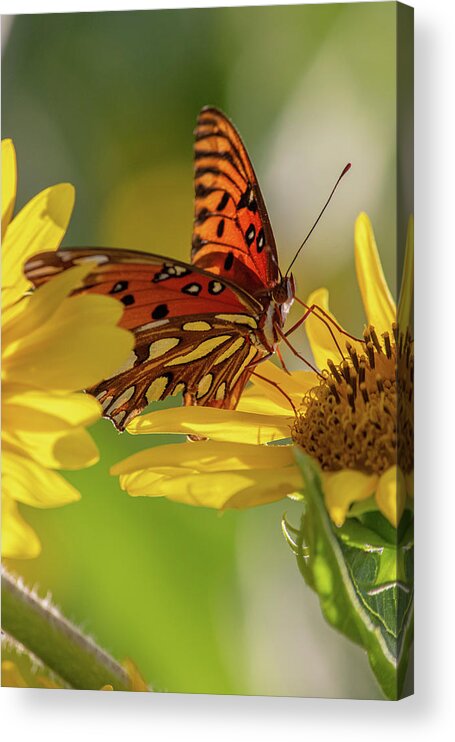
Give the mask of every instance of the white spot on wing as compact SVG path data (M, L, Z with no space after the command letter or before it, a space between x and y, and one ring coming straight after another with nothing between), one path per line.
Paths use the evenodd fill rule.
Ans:
M216 400L220 401L224 400L226 393L226 383L222 382L219 386L216 392L215 397Z
M185 331L203 331L210 330L211 326L208 322L204 321L191 321L185 323L182 328Z
M148 402L151 402L160 400L167 387L169 383L169 380L167 376L161 376L154 380L147 390L146 395Z
M236 373L232 379L230 387L232 389L235 385L246 368L255 356L257 352L256 348L253 345L250 349L248 354L245 360Z
M222 335L202 342L195 348L186 354L178 356L165 364L167 367L182 364L184 364L198 360L208 355L220 345L232 337L229 335Z
M137 357L133 349L130 353L128 357L122 365L122 366L117 369L113 375L114 376L124 372L133 368L137 360Z
M218 365L233 355L239 350L241 349L245 342L245 338L239 337L214 361L214 365Z
M175 265L174 267L175 275L179 276L188 274L190 272L186 267L178 265Z
M180 342L180 338L165 338L151 343L149 350L148 360L153 360L162 356L169 351L176 347Z
M136 328L136 332L142 331L150 329L154 329L161 326L165 325L169 323L169 319L161 319L163 320L158 320L153 322L147 323Z
M249 326L253 329L257 329L257 322L254 317L250 315L236 314L220 314L216 315L218 319L231 323Z
M121 411L115 415L112 416L112 420L117 424L119 425L123 420L123 419L127 413L127 411L125 410L123 410Z
M134 385L128 388L117 397L114 400L109 406L108 408L105 408L105 413L109 413L119 408L124 404L128 402L133 395L135 390Z
M43 267L33 269L33 275L34 277L38 277L42 275L46 275L58 273L62 270L58 267L54 266L48 266L44 265ZM30 267L29 265L28 268Z
M209 391L213 380L213 376L210 372L201 379L198 385L197 394L197 398L200 398L206 395Z
M91 255L80 257L79 256L75 262L79 263L94 262L98 264L109 262L109 257L105 255Z

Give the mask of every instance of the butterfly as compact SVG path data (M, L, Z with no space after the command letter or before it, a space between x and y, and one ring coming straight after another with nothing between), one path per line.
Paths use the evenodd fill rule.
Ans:
M75 293L93 293L109 295L121 301L125 307L120 325L134 332L136 345L130 356L114 375L88 391L99 399L106 416L121 430L150 403L182 392L184 405L201 405L229 409L234 409L257 363L274 353L283 332L283 327L295 295L293 275L281 275L274 236L264 201L248 154L236 128L221 111L213 107L204 107L198 117L194 137L195 216L190 263L135 250L98 248L64 249L32 256L23 269L27 278L36 288L62 271L89 260L95 265Z

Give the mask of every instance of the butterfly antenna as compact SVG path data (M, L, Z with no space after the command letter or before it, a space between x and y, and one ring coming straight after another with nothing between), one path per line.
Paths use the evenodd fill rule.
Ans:
M291 269L298 256L310 237L320 220L331 200L341 180L344 176L351 168L351 163L348 163L344 168L337 180L329 196L312 227L298 249L285 274L286 277Z

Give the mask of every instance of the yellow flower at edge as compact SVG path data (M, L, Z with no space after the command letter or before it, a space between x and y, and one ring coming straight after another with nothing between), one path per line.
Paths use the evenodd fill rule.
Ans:
M44 667L40 673L37 667L33 673L26 679L16 663L9 659L1 661L1 687L28 688L26 687L53 689L63 689L69 687L59 683L44 672ZM130 690L133 692L150 692L150 690L133 661L127 658L121 663L128 676L130 683ZM103 685L100 689L102 691L112 691L117 690L111 683Z
M2 557L29 558L38 556L41 547L38 536L22 517L18 503L40 508L61 506L79 500L79 492L55 470L81 468L95 464L99 457L95 443L84 428L100 418L102 409L96 399L79 391L97 383L117 369L132 350L134 336L117 326L122 310L118 302L108 297L94 296L69 296L91 268L87 265L68 270L29 295L26 293L30 287L22 272L24 261L42 250L56 250L64 237L74 204L74 188L68 184L55 185L39 193L13 218L16 195L16 157L12 140L4 140L2 144L2 480Z
M120 476L120 485L132 496L163 496L178 502L221 509L250 507L281 499L302 491L302 480L293 455L293 445L266 445L290 438L319 463L327 508L335 524L342 525L347 516L363 509L379 509L396 528L405 507L407 495L412 495L412 400L413 346L408 329L412 302L413 238L411 221L409 225L404 269L398 314L399 328L407 328L403 334L397 327L397 311L384 277L370 220L362 213L355 224L355 262L358 281L368 322L363 341L357 342L349 338L329 312L327 289L319 289L309 297L308 304L317 304L335 324L321 322L321 315L310 314L305 323L314 358L322 373L296 371L289 374L268 361L261 364L260 373L268 382L252 375L253 386L243 394L236 411L196 407L166 409L135 418L126 429L133 434L169 433L204 436L209 439L194 443L166 445L140 452L115 465L111 472ZM294 416L289 398L298 411Z

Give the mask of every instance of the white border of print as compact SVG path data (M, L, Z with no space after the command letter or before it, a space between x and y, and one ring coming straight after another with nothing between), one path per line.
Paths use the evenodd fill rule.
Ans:
M454 390L451 385L455 366L453 328L453 303L455 272L453 231L454 149L455 118L452 74L454 66L454 0L415 0L416 56L416 270L417 406L416 467L417 515L416 696L399 703L333 700L75 692L0 689L0 722L3 739L51 742L55 740L107 739L111 742L128 739L188 739L207 740L258 739L345 740L404 740L449 739L446 730L453 726L454 618L453 535L455 504L452 466L454 459ZM55 0L2 0L2 13L62 12L62 3ZM63 11L124 10L132 7L116 0L66 0ZM132 8L233 6L271 4L266 2L151 2L133 1Z

